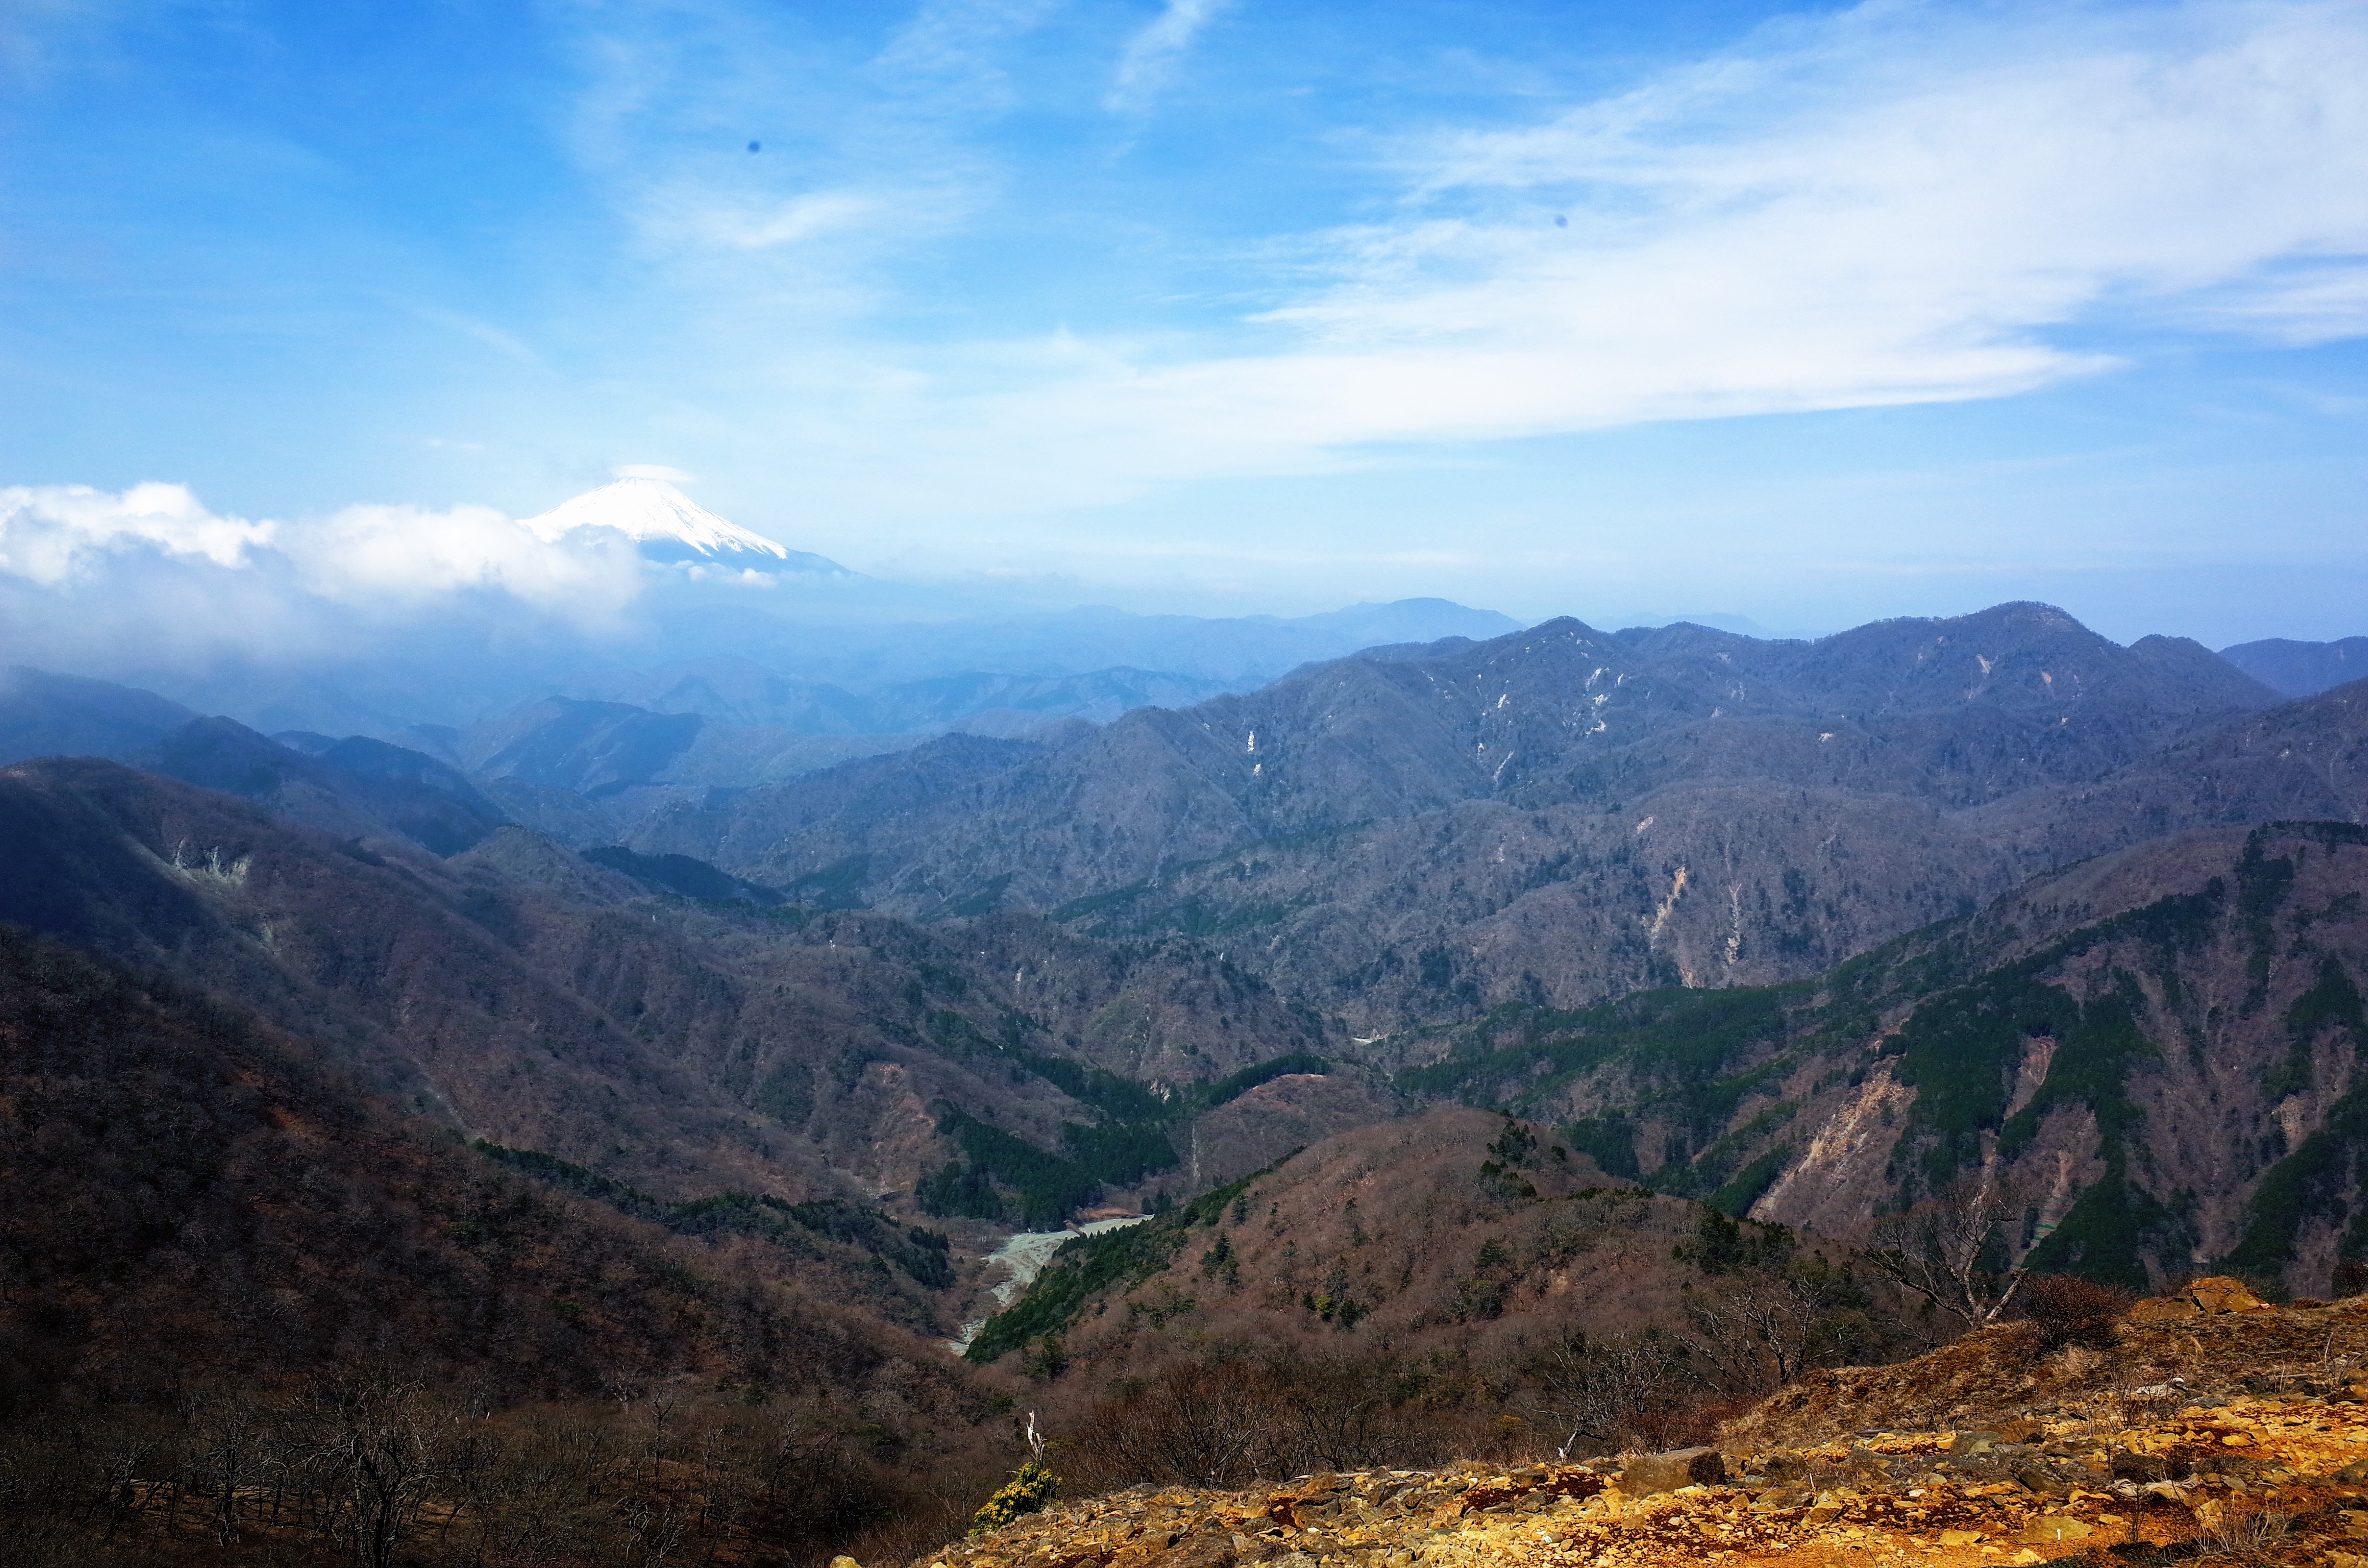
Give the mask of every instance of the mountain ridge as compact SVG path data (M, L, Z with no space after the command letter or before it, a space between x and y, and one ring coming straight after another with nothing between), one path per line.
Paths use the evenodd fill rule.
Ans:
M1271 687L1178 710L1147 709L1046 750L1012 754L999 774L976 752L929 790L904 785L957 755L949 741L711 802L677 800L628 835L635 848L691 855L771 886L827 875L860 901L925 921L991 902L1041 911L1103 936L1240 933L1247 960L1372 1030L1543 985L1562 1001L1684 976L1751 981L1809 971L2007 887L2046 861L2031 826L1964 814L1976 807L2089 783L2142 762L2161 744L2277 702L2274 694L2192 642L2156 638L2123 650L2049 607L2011 605L1951 621L1888 621L1810 643L1771 643L1684 625L1606 635L1565 619L1492 641L1395 648L1309 667ZM1716 911L1700 895L1702 861L1734 867ZM1880 884L1860 868L1890 861ZM1571 966L1573 948L1606 955Z

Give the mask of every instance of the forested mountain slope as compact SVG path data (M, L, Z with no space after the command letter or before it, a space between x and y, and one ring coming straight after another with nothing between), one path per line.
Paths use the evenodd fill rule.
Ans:
M1570 1005L1651 983L1722 984L1812 973L1877 941L1996 894L2047 860L1971 809L2106 778L2182 737L2274 703L2273 693L2197 645L2158 637L2122 649L2046 606L2012 605L1947 621L1886 621L1811 643L1767 642L1688 625L1610 635L1562 619L1483 643L1375 651L1178 712L1147 710L1060 746L989 751L972 742L850 765L803 783L659 814L632 842L714 860L750 879L939 920L996 907L1033 907L1092 934L1201 934L1316 1004L1375 1032L1524 996Z
M494 1400L597 1396L619 1380L693 1374L766 1385L820 1387L854 1401L875 1378L961 1388L924 1342L883 1326L826 1275L762 1248L696 1245L510 1173L438 1130L376 1104L308 1045L248 1012L158 977L142 977L0 927L0 1131L7 1288L0 1297L0 1401L18 1414L63 1401L169 1401L192 1383L287 1378L393 1358L412 1380L470 1381ZM823 1294L790 1285L794 1271Z
M2368 821L2368 682L2356 682L2303 699L2242 716L2182 739L2133 767L2092 783L2027 794L1968 814L1968 824L1983 836L2009 846L2019 861L2035 869L2175 832L2284 820Z
M383 834L404 837L438 855L453 854L478 841L507 818L463 773L430 756L369 738L290 734L272 741L228 719L204 718L143 689L19 667L0 673L0 765L50 756L100 756L257 801L283 818L346 835Z
M1175 1179L1203 1100L1192 1092L1274 1057L1306 1058L1330 1049L1324 1023L1194 942L1108 945L1009 918L979 934L925 930L883 915L782 909L661 893L511 826L442 861L390 840L342 840L287 824L233 798L104 762L53 760L0 771L1 917L122 960L154 966L250 1004L325 1048L414 1110L502 1145L552 1153L673 1199L738 1188L784 1198L913 1200L918 1182L960 1157L978 1173L962 1210L986 1217Z
M1743 1364L1725 1369L1739 1390L1766 1376L1770 1386L1799 1371L1804 1354L1865 1359L1896 1347L1901 1324L1878 1322L1864 1290L1834 1275L1792 1234L1727 1221L1697 1204L1609 1178L1589 1160L1555 1142L1551 1130L1464 1108L1446 1108L1332 1136L1147 1227L1073 1242L1009 1312L990 1322L969 1353L974 1360L1069 1364L1087 1391L1154 1373L1213 1344L1306 1358L1385 1356L1404 1365L1451 1368L1475 1379L1526 1376L1535 1360L1577 1339L1715 1332L1732 1287L1798 1283L1798 1339L1727 1346Z
M1948 1194L1966 1178L2014 1195L2009 1247L2032 1264L2136 1285L2218 1264L2323 1291L2338 1261L2368 1257L2368 1233L2355 1224L2368 1172L2355 1168L2368 1103L2368 1029L2359 987L2368 969L2368 829L2350 823L2295 823L2162 839L2040 878L1980 912L1884 946L1816 982L1705 993L1646 992L1577 1012L1515 1006L1432 1041L1438 1058L1402 1075L1402 1085L1554 1119L1604 1168L1744 1212L1837 1235L1861 1234L1870 1215Z
M50 755L126 757L154 744L161 736L198 717L189 710L150 692L105 681L59 675L21 665L0 670L0 764Z
M530 1559L643 1563L651 1546L781 1562L840 1550L869 1527L943 1531L1005 1471L999 1391L929 1341L889 1322L862 1282L871 1273L725 1225L651 1224L523 1173L365 1095L308 1042L233 1005L0 927L0 1526L11 1562L76 1564L461 1562ZM836 1244L776 1214L826 1252Z

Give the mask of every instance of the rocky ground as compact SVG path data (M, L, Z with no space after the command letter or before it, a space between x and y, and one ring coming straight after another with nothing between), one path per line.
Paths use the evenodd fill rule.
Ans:
M1223 1494L1150 1485L1058 1506L916 1561L911 1568L1388 1568L1520 1563L1550 1568L1626 1568L1727 1561L1827 1566L1862 1560L1956 1568L2068 1560L2155 1563L2187 1558L2368 1568L2368 1298L2276 1309L2208 1282L2188 1296L2143 1304L2093 1345L2044 1352L2027 1325L1992 1329L1907 1364L1824 1374L1781 1392L1730 1426L1718 1448L1511 1467L1315 1475L1253 1491ZM1941 1408L1960 1413L1947 1423L1912 1424L1898 1417Z

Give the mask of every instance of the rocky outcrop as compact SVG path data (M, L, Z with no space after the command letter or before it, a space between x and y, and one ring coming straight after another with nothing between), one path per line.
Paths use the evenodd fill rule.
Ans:
M2221 1313L2274 1311L2240 1280L2217 1276L2195 1279L2169 1295L2141 1301L2132 1308L2129 1316L2133 1322L2158 1323Z
M1620 1473L1619 1483L1622 1491L1634 1497L1678 1490L1688 1485L1719 1483L1726 1479L1725 1464L1715 1448L1696 1447L1662 1453L1642 1456L1630 1462Z

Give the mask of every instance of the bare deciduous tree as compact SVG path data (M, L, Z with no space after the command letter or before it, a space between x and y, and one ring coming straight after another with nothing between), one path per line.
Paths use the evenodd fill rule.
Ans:
M1206 1368L1188 1363L1171 1367L1147 1381L1123 1403L1128 1419L1109 1422L1095 1429L1092 1441L1107 1447L1109 1459L1124 1472L1185 1483L1223 1488L1239 1485L1258 1473L1258 1450L1268 1411L1252 1369L1228 1364Z
M253 1399L217 1392L188 1399L184 1414L192 1445L188 1464L190 1482L211 1496L212 1529L218 1545L228 1547L241 1539L240 1503L267 1480L283 1477L290 1446L284 1421Z
M315 1437L306 1462L325 1499L328 1531L370 1568L391 1568L423 1502L432 1495L443 1477L449 1413L414 1380L396 1373L364 1368L323 1377L309 1391L305 1411Z
M1793 1381L1810 1369L1858 1346L1868 1330L1864 1313L1857 1310L1857 1292L1847 1273L1813 1259L1796 1259L1790 1267L1743 1271L1687 1292L1685 1311L1694 1333L1696 1359L1724 1395L1755 1396Z
M1597 1336L1571 1334L1532 1362L1528 1372L1537 1393L1531 1408L1537 1421L1564 1436L1555 1449L1557 1457L1568 1458L1584 1444L1611 1447L1636 1439L1655 1440L1670 1418L1693 1406L1706 1385L1691 1344L1676 1336L1651 1329Z
M1862 1258L1868 1267L1975 1330L1999 1320L2014 1298L2025 1274L2009 1245L2009 1226L2019 1223L2027 1208L2023 1195L2011 1185L1971 1176L1915 1208L1877 1221Z

